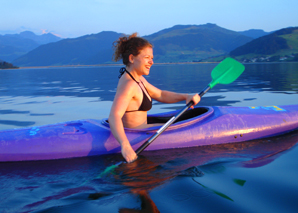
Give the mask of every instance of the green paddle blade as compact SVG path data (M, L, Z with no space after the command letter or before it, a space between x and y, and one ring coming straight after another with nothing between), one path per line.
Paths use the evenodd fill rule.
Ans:
M98 175L95 179L98 179L103 177L108 174L113 172L120 164L125 163L123 162L118 162L117 164L113 165L110 166L105 169L102 173Z
M104 176L114 171L114 169L118 167L118 165L112 165L108 167L103 171L103 172L96 177L96 179L102 178Z
M212 79L213 79L211 83L209 84L210 88L212 88L217 84L229 84L236 80L242 73L243 72L245 68L244 65L235 60L231 58L226 58L213 69L211 75Z

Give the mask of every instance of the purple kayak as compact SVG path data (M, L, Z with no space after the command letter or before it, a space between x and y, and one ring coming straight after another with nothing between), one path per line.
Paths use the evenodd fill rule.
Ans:
M183 115L154 141L145 151L210 145L240 142L279 135L294 130L298 128L298 105L288 105L288 106L244 107L197 107L191 110L186 111ZM109 125L106 119L100 120L86 119L88 120L79 120L35 127L8 130L0 131L0 161L48 160L110 154L120 152L120 146L113 136L110 130ZM134 149L136 149L152 136L160 127L153 127L146 129L125 129L126 134ZM164 123L179 111L173 111L171 112L148 115L148 123Z

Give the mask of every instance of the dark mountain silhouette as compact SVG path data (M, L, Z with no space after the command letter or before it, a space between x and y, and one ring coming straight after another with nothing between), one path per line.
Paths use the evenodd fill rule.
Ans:
M270 32L265 32L264 30L256 29L249 29L251 30L242 31L238 32L241 34L255 39L266 35L270 34Z
M28 31L25 31L19 34L12 34L0 35L0 58L3 60L8 61L10 62L19 57L25 54L39 46L43 44L46 44L51 42L55 42L60 40L62 39L50 33L41 35L37 35L32 32Z
M121 34L113 32L105 32L107 31L96 34L88 35L77 38L71 39L64 39L60 41L53 43L42 45L17 59L12 63L23 66L40 66L63 65L83 65L104 63L111 62L113 52L112 47L112 43L119 38Z
M34 41L40 45L58 41L62 39L61 38L56 36L51 33L41 34L43 35L37 35L30 31L24 31L19 34L19 37L30 39ZM18 35L14 35L17 37L18 37Z
M178 62L197 61L210 56L225 54L238 47L252 40L252 38L245 36L233 31L222 28L214 24L207 24L203 25L178 25L144 37L154 44L154 62ZM33 50L27 54L16 59L13 63L19 66L39 66L62 65L85 65L107 63L111 63L112 56L113 52L112 47L112 43L119 38L122 34L114 32L102 32L97 34L88 35L73 39L66 39L53 43L43 45Z

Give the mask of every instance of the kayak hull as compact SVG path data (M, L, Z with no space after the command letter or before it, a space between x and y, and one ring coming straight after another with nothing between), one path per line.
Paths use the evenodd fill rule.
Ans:
M178 148L240 142L261 138L269 137L285 133L294 130L298 128L298 105L291 105L287 106L247 107L196 107L195 109L187 111L178 122L174 123L153 142L145 150L154 150ZM57 159L90 156L117 153L121 151L121 147L112 134L108 123L106 119L100 120L87 119L27 128L0 131L0 161L52 160ZM135 150L155 133L161 126L144 129L125 129L126 134L132 146ZM177 113L177 110L172 112L162 113L148 116L148 122L161 123L165 122Z

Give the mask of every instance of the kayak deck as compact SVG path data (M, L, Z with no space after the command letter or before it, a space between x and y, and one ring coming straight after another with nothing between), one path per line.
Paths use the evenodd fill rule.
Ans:
M294 130L298 128L298 105L291 106L249 107L197 107L187 111L173 124L154 141L146 150L156 150L188 147L239 142L278 135ZM107 119L97 120L89 119L87 120L80 120L27 128L0 131L0 161L44 160L79 157L117 153L121 151L121 147L112 134ZM126 134L132 146L135 150L153 135L161 126L144 129L131 129L125 128ZM164 123L178 112L176 110L171 112L148 115L148 123Z

